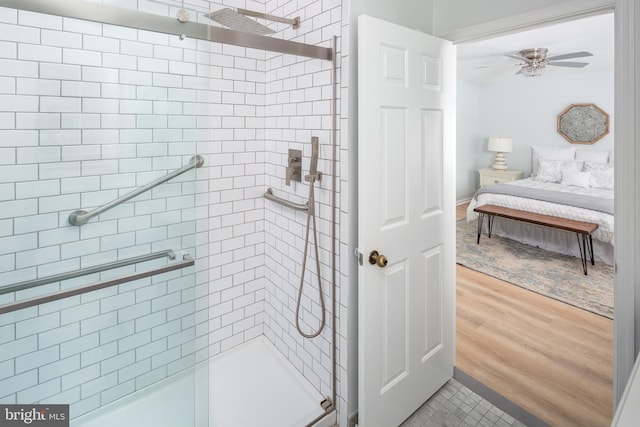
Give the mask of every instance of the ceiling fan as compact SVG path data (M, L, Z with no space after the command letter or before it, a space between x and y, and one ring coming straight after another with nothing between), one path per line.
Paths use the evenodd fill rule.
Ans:
M593 56L592 53L583 51L579 52L575 52L547 57L548 48L531 48L519 51L517 54L508 54L504 56L522 61L517 64L508 64L515 66L520 66L519 71L515 74L521 74L526 77L535 77L540 76L544 73L546 66L553 66L575 68L584 68L589 62L558 62L563 60ZM479 68L489 68L495 66L476 67Z

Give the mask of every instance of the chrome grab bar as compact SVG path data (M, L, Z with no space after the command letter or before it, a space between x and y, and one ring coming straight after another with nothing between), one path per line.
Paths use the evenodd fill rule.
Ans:
M86 286L72 288L32 298L0 305L0 314L7 313L34 306L94 291L110 287L156 275L188 267L196 263L190 255L185 254L182 261L174 263L148 271L133 273L129 275L105 280ZM0 288L0 294L3 294L72 278L129 265L136 263L164 257L175 259L175 252L168 250L147 255L143 255L125 260L109 263L97 266L26 282L22 282Z
M186 172L191 169L201 167L204 163L203 156L197 155L190 159L189 163L181 168L162 177L135 190L130 193L89 212L80 209L75 211L70 214L68 220L69 224L76 226L80 226L86 224L89 220L98 215L155 187L173 178Z
M268 188L266 192L264 193L264 197L267 199L296 210L308 211L309 207L308 202L304 204L299 204L291 202L274 195L272 188Z

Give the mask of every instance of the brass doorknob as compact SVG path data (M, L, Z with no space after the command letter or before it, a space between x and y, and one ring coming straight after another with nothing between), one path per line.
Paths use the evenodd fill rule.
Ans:
M370 252L368 260L371 265L377 265L381 268L383 268L387 265L388 261L386 257L386 256L379 254L378 251L374 250Z

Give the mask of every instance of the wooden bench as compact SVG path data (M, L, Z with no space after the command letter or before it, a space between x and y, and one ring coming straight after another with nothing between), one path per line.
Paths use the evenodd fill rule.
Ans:
M587 275L587 254L590 258L591 264L594 265L594 258L592 237L592 233L598 228L598 224L574 220L558 217L518 210L489 204L474 208L474 211L479 213L478 219L477 238L477 244L479 244L483 225L484 216L488 216L488 237L491 237L493 224L495 216L509 219L576 233L583 267L584 274Z

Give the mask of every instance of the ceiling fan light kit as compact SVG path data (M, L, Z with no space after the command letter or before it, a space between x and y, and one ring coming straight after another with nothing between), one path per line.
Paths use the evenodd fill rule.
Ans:
M546 68L544 64L530 64L522 66L521 70L521 74L525 77L538 77L543 75Z
M546 48L535 48L519 51L520 55L527 63L521 67L521 74L525 77L538 77L543 75L547 64L546 56L548 51Z

